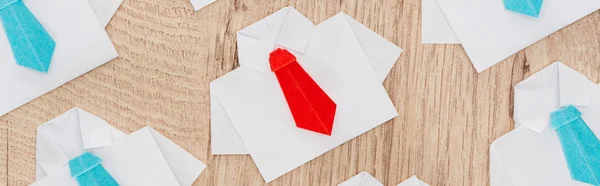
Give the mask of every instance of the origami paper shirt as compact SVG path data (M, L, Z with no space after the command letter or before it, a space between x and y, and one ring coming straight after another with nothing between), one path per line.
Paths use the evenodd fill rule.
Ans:
M11 46L13 54L17 63L25 67L45 73L48 71L56 44L41 24L21 0L0 0L0 16L5 31Z
M598 139L581 117L581 113L575 106L570 105L556 111L551 114L551 123L552 129L556 130L558 135L573 179L576 180L593 185L600 185L600 142Z
M542 6L543 0L504 0L504 4L506 9L509 10L519 13L534 17L538 17Z
M506 8L517 7L524 7L530 2L534 5L542 4L542 0L507 0L505 4L504 0L423 0L423 6L422 24L423 30L423 43L461 43L476 71L481 72L500 62L553 33L600 9L600 1L596 0L544 0L540 10L535 12L540 12L538 19L511 12Z
M110 183L109 174L119 185L170 186L190 186L207 166L202 162L154 129L146 127L130 134L124 133L115 128L102 119L84 110L75 108L38 127L36 143L36 181L33 186L76 186L100 180ZM104 173L101 169L105 169L108 174Z
M514 109L515 129L494 141L490 147L490 180L491 186L529 186L533 185L556 186L588 186L589 184L575 180L571 173L569 159L576 158L578 153L573 154L577 145L573 140L566 149L560 142L570 139L560 134L562 130L578 128L581 124L571 123L563 125L555 131L556 125L552 123L567 123L556 119L558 115L551 117L552 113L562 108L566 111L573 110L568 109L572 104L582 114L580 115L575 112L566 112L560 115L566 116L576 114L565 121L571 120L575 121L580 119L586 123L592 133L597 136L600 132L600 87L590 80L584 75L559 62L557 62L542 70L516 85L514 89ZM578 129L577 136L592 136L588 133ZM581 140L588 138L577 138ZM591 167L594 163L590 162Z
M119 186L115 179L111 176L101 164L102 160L98 157L86 151L85 153L69 161L69 165L71 176L76 178L80 186Z
M279 48L271 53L270 61L271 69L276 75L287 102L294 118L297 127L324 134L331 135L336 108L336 104L331 99L316 83L296 61L295 56L284 49Z
M397 116L398 113L382 83L401 53L401 49L342 12L316 26L311 21L295 9L287 7L239 31L237 36L240 67L211 82L211 141L213 154L250 154L265 181L269 182L282 175L359 135L368 131ZM295 115L290 110L289 98L277 72L271 72L270 54L277 48L285 49L296 58L296 63L290 63L285 67L302 68L307 75L303 75L302 81L314 81L310 87L319 87L327 94L318 93L325 101L330 98L333 102L327 103L323 109L329 113L330 122L335 108L335 119L329 136L305 130L298 129ZM291 80L284 77L284 81Z
M5 114L34 99L44 94L117 57L118 54L99 19L108 20L113 14L95 14L90 3L86 0L18 0L16 4L22 3L26 6L56 43L48 72L44 73L21 66L14 54L9 35L14 32L3 28L13 23L0 22L0 71L0 116ZM104 2L110 2L114 0L90 0L104 5ZM38 42L44 40L43 38L36 38L31 41ZM116 9L118 3L110 7ZM19 14L19 17L24 18L25 14ZM6 14L6 10L1 10L2 14ZM1 3L7 0L0 0Z

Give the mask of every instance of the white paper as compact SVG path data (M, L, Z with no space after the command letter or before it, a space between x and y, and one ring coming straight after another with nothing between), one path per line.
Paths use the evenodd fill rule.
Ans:
M586 76L559 62L556 62L525 80L516 85L514 91L514 111L514 116L516 127L523 125L536 132L540 133L549 125L550 117L550 113L562 107L571 104L575 106L589 106L591 94L590 92L596 84L589 80Z
M391 45L377 45L383 38L373 36L373 32L361 31L357 33L353 29L363 29L367 27L351 26L354 22L345 14L341 13L315 27L306 23L308 19L292 8L286 8L250 26L238 35L238 47L241 67L227 74L211 83L211 96L217 96L212 98L213 116L229 117L211 120L213 130L221 133L212 133L212 146L228 145L216 138L232 140L239 136L242 142L226 148L218 147L213 149L244 151L234 148L243 144L252 157L267 183L320 155L396 116L397 112L381 83L387 73L401 52L398 47ZM291 46L290 52L294 53L303 68L338 105L332 136L327 136L304 130L297 129L276 78L268 69L268 54L277 47ZM369 55L376 47L389 52L376 55ZM368 37L374 40L358 39L357 36ZM308 40L293 40L293 38L308 38ZM382 68L374 67L374 64L386 66ZM299 33L298 37L291 33ZM215 130L215 126L222 129ZM304 35L308 31L310 35Z
M55 41L57 43L48 73L41 73L19 65L16 62L4 30L0 25L0 90L0 116L5 114L22 105L52 90L89 71L117 57L118 55L103 27L98 23L97 18L87 1L75 0L24 0L24 2L45 28Z
M296 17L303 17L301 13L292 8L285 8L249 26L238 32L238 52L241 66L248 67L262 72L266 72L270 70L267 62L269 54L273 49L275 45L281 46L283 43L274 44L286 20L285 19L290 12ZM347 20L351 28L366 54L380 81L383 82L403 50L350 17L346 15ZM248 154L248 152L231 123L226 111L222 107L211 83L210 95L211 99L211 144L212 154ZM298 44L301 52L305 52L306 44L314 27L307 19L297 19L301 22L293 25L295 29L304 30L299 36L289 36L296 38L305 42Z
M348 15L344 14L349 25L356 38L359 42L361 47L364 51L369 61L371 66L375 72L379 80L383 83L391 70L402 52L402 49L397 46L376 33L352 18Z
M153 185L158 186L175 185L179 184L175 176L166 161L148 128L144 128L129 135L123 139L116 142L112 145L94 151L94 154L102 159L102 165L120 185Z
M205 7L206 6L207 6L216 1L217 0L190 0L191 3L195 10L197 11Z
M102 119L93 115L86 111L78 108L75 108L57 117L38 127L37 131L36 148L36 180L39 180L59 170L68 165L68 161L82 154L87 150L94 150L86 147L98 147L97 144L111 145L113 141L124 138L126 134L118 130L107 123ZM93 136L105 136L94 138L84 138L82 134ZM109 130L99 130L97 129L109 128Z
M501 170L497 171L490 171L495 175L491 175L491 186L505 185L508 182L515 186L528 186L533 185L556 186L582 186L586 184L576 181L571 178L567 164L564 157L558 136L548 128L544 133L539 134L524 127L520 127L493 142L491 148L496 153L496 159L491 159L491 164L500 164ZM600 131L593 131L598 135Z
M600 1L596 0L545 0L542 6L540 16L535 18L506 10L502 0L487 1L475 0L437 0L458 39L459 39L478 73L484 70L566 26L599 9L600 7Z
M382 186L384 185L367 172L362 172L341 183L337 185L339 186ZM412 176L412 177L398 184L397 186L428 186L430 185L422 181L415 176Z
M95 13L100 24L104 27L106 27L110 21L113 16L116 12L123 1L124 0L88 0L89 3Z
M438 4L437 0L422 0L422 33L421 37L423 44L460 44L460 42L454 33L444 14L440 8Z
M128 135L111 126L103 120L81 109L75 108L39 127L36 148L36 178L37 182L33 184L38 186L45 185L78 185L77 181L71 177L69 168L68 161L82 154L86 151L91 152L102 159L102 164L118 183L122 185L177 185L190 186L207 166L149 126ZM99 144L106 144L93 149L85 148L87 146L94 147ZM94 138L85 138L86 135L94 136Z
M149 127L145 127L150 131L155 142L158 146L161 152L169 166L171 170L181 186L188 186L192 185L202 172L207 166L195 157L173 142L155 130Z
M369 173L365 172L362 172L358 174L343 182L337 185L340 186L384 186L384 185L371 175Z
M397 185L398 186L430 186L430 185L417 178L416 176L412 176L412 177L404 181Z
M520 125L514 130L494 141L490 148L490 174L492 186L504 185L525 186L534 185L557 186L573 186L588 185L572 179L565 159L559 139L555 131L551 130L549 124L549 114L564 105L575 104L582 113L582 117L596 135L600 135L600 110L594 108L600 105L600 88L580 74L561 63L556 63L533 75L515 87L515 118ZM524 113L528 113L533 119L523 121L516 119L525 117ZM580 103L589 103L584 105Z
M211 150L212 154L219 154L223 155L232 154L249 154L243 143L232 124L227 113L223 108L215 91L216 89L213 88L213 82L210 85L210 97L211 119Z

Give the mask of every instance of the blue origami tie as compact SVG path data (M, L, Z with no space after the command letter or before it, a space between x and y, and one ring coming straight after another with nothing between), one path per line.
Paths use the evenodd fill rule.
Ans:
M115 179L107 172L101 164L101 159L91 153L85 152L85 153L69 161L69 165L71 176L76 178L80 186L119 186Z
M12 49L15 59L18 64L44 73L48 72L50 63L56 44L40 23L21 0L0 0L0 18Z
M551 126L557 133L560 140L565 157L570 171L571 177L575 180L597 186L600 185L600 142L598 139L581 117L581 112L575 107L570 105L556 111L551 114Z
M538 17L540 13L543 0L504 0L505 9L515 12L527 15L533 17Z

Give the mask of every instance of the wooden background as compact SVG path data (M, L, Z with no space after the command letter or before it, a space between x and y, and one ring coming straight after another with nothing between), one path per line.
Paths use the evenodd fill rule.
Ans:
M265 184L249 156L212 156L210 151L209 82L237 67L235 32L286 6L293 6L317 24L342 10L405 50L384 84L399 111L400 116L288 173L274 181L269 185L335 185L362 171L368 171L386 185L395 185L415 174L432 185L489 185L489 145L496 138L513 129L512 112L512 86L555 61L561 61L585 74L596 82L600 79L600 12L596 12L524 50L480 74L476 73L460 45L420 45L421 0L283 0L265 1L243 0L220 0L196 13L187 0L125 0L107 30L121 56L120 57L0 118L0 185L26 185L34 182L35 168L35 130L37 126L73 107L81 107L103 118L123 131L131 132L148 125L153 127L193 154L208 165L194 185L261 185Z

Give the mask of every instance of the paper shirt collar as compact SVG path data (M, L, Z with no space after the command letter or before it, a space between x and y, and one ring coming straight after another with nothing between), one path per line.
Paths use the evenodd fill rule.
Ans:
M514 113L515 122L517 126L523 125L536 132L541 133L549 124L550 113L564 106L571 105L579 107L586 107L590 106L590 96L592 88L596 85L584 75L567 66L560 62L556 62L520 83L515 86Z
M289 49L293 53L304 53L307 47L308 41L315 27L311 21L292 7L286 7L275 13L241 30L237 33L238 51L238 57L241 66L245 66L253 68L262 72L270 71L268 58L270 52L279 47Z
M50 172L54 172L68 164L69 160L79 155L85 151L109 145L113 143L110 127L106 121L80 108L75 108L42 125L37 130L37 139L36 162L46 173ZM64 140L70 140L70 142L63 142L62 145L58 145L51 136L63 135Z

